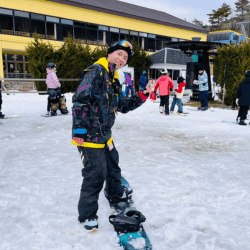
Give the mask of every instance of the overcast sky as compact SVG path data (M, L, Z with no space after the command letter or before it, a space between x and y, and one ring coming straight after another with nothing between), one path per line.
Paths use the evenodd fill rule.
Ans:
M208 22L208 18L207 14L212 13L212 9L217 9L222 6L224 2L229 5L235 10L235 5L234 3L238 0L195 0L197 1L191 0L119 0L121 1L142 6L145 7L162 11L177 17L189 21L187 22L192 22L195 18L201 21L205 24L209 24Z

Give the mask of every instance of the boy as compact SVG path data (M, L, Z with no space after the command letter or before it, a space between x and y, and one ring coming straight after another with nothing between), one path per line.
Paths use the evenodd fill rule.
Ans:
M170 112L173 112L175 107L175 104L177 104L178 108L178 113L181 114L183 113L182 100L183 95L185 90L185 87L186 85L184 81L185 80L181 75L180 78L179 76L177 80L178 86L177 90L176 88L175 91L176 93L173 99L173 101L171 107Z
M106 199L118 201L127 200L129 194L128 189L121 186L121 170L119 166L119 156L113 141L111 129L115 121L117 111L124 113L134 110L143 104L148 97L144 95L149 91L144 90L144 92L140 91L138 95L133 95L127 99L124 98L119 80L119 76L117 70L125 66L130 60L133 55L132 45L127 41L123 40L115 43L108 49L107 58L101 58L95 63L83 71L80 78L80 83L73 98L73 129L72 144L77 146L84 166L82 170L83 181L78 206L79 215L78 219L83 225L86 231L98 231L97 215L98 205L98 198L106 179L105 193Z

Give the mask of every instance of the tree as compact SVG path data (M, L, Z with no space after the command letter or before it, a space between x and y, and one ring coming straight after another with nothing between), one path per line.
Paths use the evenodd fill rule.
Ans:
M238 16L240 20L240 21L244 21L245 20L245 16L249 11L249 0L237 0L239 1L235 2L236 10L236 14L237 12L236 16Z
M203 22L196 19L195 18L192 22L193 24L204 29L207 27L207 26L203 24Z
M218 55L214 61L214 74L216 75L216 79L222 88L224 84L224 72L225 64L227 63L226 81L225 83L226 93L225 104L235 106L235 100L238 87L240 83L245 77L245 71L250 68L250 42L244 42L240 45L225 45L222 47L218 47Z
M134 56L133 56L131 61L129 64L129 66L134 67L134 73L135 83L139 82L139 80L143 70L148 71L149 68L151 64L150 60L150 56L144 51L140 48L135 40L131 40L133 41L131 42L133 46ZM139 85L135 84L135 87L138 91L138 86Z

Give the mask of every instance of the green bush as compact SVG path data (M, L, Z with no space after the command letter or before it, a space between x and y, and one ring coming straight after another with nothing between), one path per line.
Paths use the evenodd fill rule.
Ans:
M223 89L224 83L224 72L225 66L227 63L227 68L225 78L225 86L226 92L225 103L228 107L229 105L235 106L235 100L238 87L240 83L245 77L245 72L250 69L250 42L244 42L240 45L223 45L222 47L218 47L218 55L214 61L214 73L216 76L217 81ZM220 97L222 98L222 93Z

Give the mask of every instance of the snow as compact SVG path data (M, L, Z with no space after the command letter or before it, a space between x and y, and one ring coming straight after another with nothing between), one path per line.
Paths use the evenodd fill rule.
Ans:
M188 116L165 116L158 113L159 103L152 103L149 99L143 106L132 112L118 115L113 131L114 142L120 154L120 165L123 175L130 183L134 190L135 207L146 216L145 229L155 250L250 250L250 170L249 166L250 126L240 126L234 123L238 111L216 108L203 112L195 111L195 108L184 106L184 112L189 112ZM82 165L77 148L71 144L71 115L45 118L39 115L46 112L47 96L43 95L22 93L13 95L3 94L3 106L2 110L5 115L19 114L19 118L14 118L1 120L0 133L0 209L1 216L0 225L0 250L121 250L117 243L117 236L108 220L110 212L109 205L101 191L99 202L99 232L92 234L85 232L78 221L77 205L82 181L81 172ZM72 94L66 94L68 110L72 107L71 98Z

